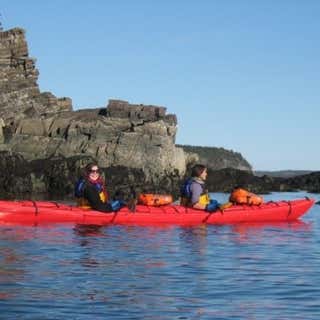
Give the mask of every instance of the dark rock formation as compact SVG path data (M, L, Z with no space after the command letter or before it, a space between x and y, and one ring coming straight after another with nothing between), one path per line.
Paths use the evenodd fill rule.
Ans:
M0 190L1 198L14 198L17 196L27 197L30 196L32 189L32 185L31 176L26 168L26 162L23 157L19 155L6 152L0 152L0 164L1 168L0 181Z
M265 175L274 177L289 178L309 174L313 172L314 171L306 170L281 170L279 171L254 171L254 175L259 176L261 176L260 177Z
M61 157L43 160L35 160L27 161L20 155L11 153L3 150L0 154L0 163L2 170L0 177L0 190L1 198L17 198L26 199L30 198L47 199L73 199L74 186L81 173L82 168L88 163L95 160L89 156L77 156L65 158ZM111 198L118 190L124 194L125 198L128 198L134 193L146 192L167 193L169 189L177 198L180 179L178 174L165 175L160 175L151 180L147 178L143 170L121 166L111 166L106 168L102 168L102 172L107 184Z
M212 192L225 192L229 193L236 186L241 186L252 192L261 194L273 192L289 192L302 190L313 193L320 193L320 172L315 172L310 174L288 178L266 176L258 177L247 171L228 168L229 169L215 170L208 169L207 187Z
M269 176L258 177L247 171L240 170L227 168L220 170L214 170L210 169L208 170L207 187L211 192L223 192L230 193L235 186L240 186L252 192L260 194L267 193L274 191L289 191L289 188L281 187L286 190L280 190L283 179L279 178L267 177Z
M312 173L304 175L297 176L285 180L286 183L290 188L299 190L305 190L312 193L320 193L320 172L312 172Z
M45 161L41 160L26 161L21 155L5 151L0 151L0 163L2 170L0 177L0 193L2 198L26 198L35 197L42 198L55 197L60 198L72 194L76 178L80 173L80 167L93 160L89 157L77 157L50 159Z

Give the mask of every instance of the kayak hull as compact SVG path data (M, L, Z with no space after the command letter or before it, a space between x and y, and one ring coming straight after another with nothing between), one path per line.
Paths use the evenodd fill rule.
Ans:
M284 222L294 221L298 219L308 211L313 205L315 201L312 199L298 199L290 201L268 202L258 206L240 205L235 205L222 211L218 211L211 213L190 208L186 208L178 205L167 205L159 207L153 207L141 205L137 205L136 212L130 212L126 207L117 212L105 213L97 211L82 209L74 206L62 204L54 202L36 201L0 201L0 223L25 224L44 224L68 223L90 225L107 225L111 224L126 225L154 225L169 224L186 225L209 224L232 224L258 222Z

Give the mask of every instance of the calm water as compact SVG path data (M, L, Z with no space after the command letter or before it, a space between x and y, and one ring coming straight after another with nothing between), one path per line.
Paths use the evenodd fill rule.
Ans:
M171 319L320 319L320 206L316 205L302 220L301 224L214 226L202 226L189 228L175 227L126 227L114 226L99 228L64 226L44 227L0 226L0 319ZM275 193L267 196L265 200L292 199L307 195L303 193ZM218 200L223 201L228 197L223 194L213 194ZM320 195L313 195L319 201Z

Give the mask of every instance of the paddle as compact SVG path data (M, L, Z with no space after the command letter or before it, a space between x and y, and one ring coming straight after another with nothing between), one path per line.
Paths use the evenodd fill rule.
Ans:
M127 202L127 206L129 210L129 211L133 212L137 211L136 210L137 199L135 198L131 198L133 199L129 199Z
M209 219L211 215L220 211L221 214L223 214L224 210L233 206L233 203L229 202L225 202L227 203L220 204L217 209L217 210L210 212L209 213L203 220L203 221L201 222L206 223L208 219Z
M320 200L316 202L313 204L320 205ZM305 198L308 200L310 200L310 198L306 196Z

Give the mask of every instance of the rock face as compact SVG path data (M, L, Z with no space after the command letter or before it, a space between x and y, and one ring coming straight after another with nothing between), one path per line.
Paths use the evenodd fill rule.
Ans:
M28 48L26 43L24 30L17 28L8 31L0 32L0 116L3 120L5 125L9 124L25 117L39 117L46 113L52 113L72 109L71 99L66 98L59 99L49 93L40 93L37 83L38 75L38 71L35 67L35 60L28 57Z
M136 174L145 186L164 185L167 192L175 188L176 179L183 176L189 158L182 148L175 147L175 139L177 128L177 120L175 115L167 114L165 107L130 104L126 101L110 100L106 107L101 108L73 111L71 98L58 98L49 92L40 92L37 82L38 76L38 71L35 66L35 60L28 56L28 51L24 30L16 28L8 31L0 32L0 149L3 161L10 165L4 160L7 156L15 159L29 169L26 175L30 174L29 180L24 180L28 190L35 192L53 191L49 184L42 182L54 175L62 175L60 180L66 182L66 175L73 184L79 170L76 165L80 165L81 159L85 159L82 164L92 159L98 162L102 168L108 168L115 174L110 168L127 168L127 173ZM35 173L31 176L32 171L42 167L47 176L36 182ZM67 175L60 172L57 163L71 171ZM53 164L55 160L56 173L44 169ZM64 164L73 162L75 158L79 159L74 166ZM14 191L1 190L6 194ZM72 192L67 188L62 188L66 192ZM33 165L38 161L36 169ZM10 175L5 179L13 179ZM114 177L108 177L109 181Z
M9 150L21 154L26 160L45 159L56 157L69 157L77 155L88 155L98 160L100 166L105 167L116 165L126 166L132 168L143 168L148 177L158 172L172 172L176 170L183 174L186 164L183 150L175 147L176 121L175 116L165 115L165 108L151 107L130 105L126 102L118 101L111 101L106 109L96 109L75 111L67 111L46 115L42 114L41 118L31 118L27 117L6 124L3 131L4 143L1 150Z

